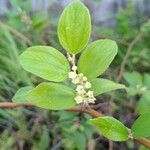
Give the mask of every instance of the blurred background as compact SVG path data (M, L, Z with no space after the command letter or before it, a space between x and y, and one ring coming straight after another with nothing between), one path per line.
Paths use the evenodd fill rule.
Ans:
M116 80L124 84L129 87L129 91L118 91L114 93L110 93L97 97L97 103L94 109L102 111L105 115L112 115L123 122L127 127L131 127L132 124L137 115L150 110L150 19L150 0L82 0L89 9L92 17L92 30L91 41L98 39L107 38L115 40L118 43L119 51L117 56L107 71L103 75L103 77L116 81ZM113 143L98 135L96 130L87 122L90 117L91 116L80 113L74 113L62 111L52 111L36 108L19 108L4 110L0 109L0 150L87 150L145 150L147 149L131 141L120 143ZM37 85L42 80L30 74L23 70L18 61L18 56L28 47L34 45L50 45L65 53L58 41L57 32L57 26L59 17L63 9L68 3L72 2L72 0L0 0L0 102L11 101L13 95L19 88L28 85ZM122 70L120 73L120 66Z

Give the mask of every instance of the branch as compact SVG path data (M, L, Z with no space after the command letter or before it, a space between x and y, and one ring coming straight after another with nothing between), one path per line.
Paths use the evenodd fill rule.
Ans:
M122 79L124 72L126 64L130 55L132 51L132 50L136 44L140 39L142 35L140 31L131 42L128 46L128 48L124 58L121 64L119 73L117 77L116 82L119 83ZM115 93L114 91L109 101L110 105L111 105L115 98ZM109 113L111 116L112 114L112 110L110 106Z
M74 107L66 110L66 111L75 112L83 112L88 114L92 116L93 117L101 117L104 115L100 112L96 111L95 110L88 107L81 108L83 107L81 106L76 106L78 107ZM20 107L26 107L24 106L31 107L35 106L31 103L20 103L4 102L0 102L0 108L2 109L11 108L9 109ZM141 144L147 147L148 148L150 148L150 140L145 138L140 138L142 139L133 139L140 144Z
M28 106L26 107L31 107L34 105L31 103L21 103L17 102L19 103L5 102L0 102L0 108L5 109L11 108L10 109L19 107L23 107Z
M104 115L102 113L94 110L95 109L88 108L84 107L86 108L82 108L80 105L80 107L76 107L69 109L65 110L67 111L76 112L83 112L88 114L94 117L101 117Z
M117 82L120 82L122 79L125 68L125 66L127 62L132 50L137 42L139 41L141 37L141 33L139 32L137 35L132 41L129 45L127 51L123 60L120 67L120 71L118 77L117 78Z
M150 140L146 138L143 138L139 139L133 139L140 144L141 144L150 149Z

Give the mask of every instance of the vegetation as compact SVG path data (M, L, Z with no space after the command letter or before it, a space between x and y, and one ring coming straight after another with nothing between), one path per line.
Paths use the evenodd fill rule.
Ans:
M0 85L0 109L0 117L1 135L0 143L2 150L15 149L30 149L34 150L61 149L76 149L80 150L89 149L136 149L145 150L150 148L150 131L149 127L150 121L150 100L150 75L149 70L150 64L149 60L150 52L149 38L150 28L150 22L143 20L137 25L130 22L137 19L131 7L121 10L116 17L117 21L117 25L114 30L93 25L93 29L91 31L91 19L89 10L80 1L72 3L66 7L60 17L57 30L57 26L55 18L49 21L49 17L41 12L37 12L30 16L31 9L28 2L12 1L12 6L20 6L19 12L13 9L8 10L7 19L4 18L0 23ZM123 89L113 92L109 92L117 89ZM16 108L14 109L3 109L5 108Z

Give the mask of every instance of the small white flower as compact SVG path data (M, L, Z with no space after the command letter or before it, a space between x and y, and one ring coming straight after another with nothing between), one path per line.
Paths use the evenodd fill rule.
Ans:
M88 91L87 94L87 96L92 97L93 97L93 91Z
M77 94L82 95L86 93L86 91L84 89L77 92L79 93Z
M77 84L80 82L80 79L77 77L73 79L72 82L72 83Z
M83 100L82 96L76 96L75 99L77 104L84 102L83 101Z
M69 78L73 79L72 80L72 83L76 85L76 97L74 98L77 104L83 103L86 104L91 103L95 103L95 99L96 100L93 94L93 91L89 90L91 88L91 84L92 83L88 82L88 80L86 76L85 77L83 73L78 74L76 73L77 69L77 66L73 65L72 67L72 71L70 72L69 73ZM70 56L68 57L70 60L71 62L71 58Z
M88 101L90 103L95 103L95 99L96 100L94 96L93 98L89 98Z
M87 77L84 76L83 79L83 81L87 81Z
M75 71L77 70L77 66L72 66L72 70Z
M76 73L72 71L73 72L69 72L69 78L74 79L78 76L77 75Z
M91 88L91 83L90 82L86 82L85 85L86 90L87 89Z
M78 85L76 89L77 92L83 91L84 89L85 88L81 85Z
M81 78L83 78L84 74L83 76L83 73L80 73L79 76Z

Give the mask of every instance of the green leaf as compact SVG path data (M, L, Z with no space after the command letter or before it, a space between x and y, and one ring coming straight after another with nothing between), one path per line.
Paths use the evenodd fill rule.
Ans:
M51 47L47 46L32 46L34 47L27 48L27 50L21 54L20 58L20 62L24 69L40 77L50 81L60 82L65 80L67 78L69 70L70 70L69 64L67 60L64 56L63 54L62 54L57 50Z
M133 87L134 86L129 86L127 90L129 96L134 96L138 94L138 92L137 88Z
M144 74L144 86L145 86L150 89L150 75L148 74Z
M13 97L13 99L12 97L13 102L28 102L28 99L26 97L28 92L32 90L34 88L31 86L25 86L27 87L23 87L19 89Z
M58 34L59 40L64 49L73 54L79 53L86 45L88 43L91 31L91 21L90 14L87 8L80 2L74 2L66 7L63 12L60 18L58 26Z
M74 99L75 95L75 94L74 90L64 85L56 83L50 83L46 82L48 83L42 83L40 84L35 88L28 93L27 97L31 103L32 103L37 106L42 108L54 110L58 110L67 109L74 106L76 103Z
M76 145L77 150L85 150L86 148L86 138L84 134L84 133L77 131L76 131L73 136L75 138L73 139Z
M143 94L138 103L137 108L136 108L139 113L141 114L150 112L150 92L147 92Z
M90 120L91 123L97 127L98 127L98 128L100 132L100 134L101 134L105 137L113 141L125 141L129 139L128 134L129 136L128 130L121 122L114 118L109 116L104 116L106 117L100 117L93 119Z
M140 150L148 150L150 149L144 146L142 144L139 149Z
M80 57L78 64L78 68L80 73L82 73L89 78L94 78L100 75L107 69L114 58L116 56L118 47L117 46L116 42L108 39L104 39L102 40L98 40L88 45L86 49L83 52Z
M132 86L135 87L137 87L137 85L142 86L143 79L141 75L142 74L137 73L139 72L135 72L129 73L130 72L125 72L124 77L127 82Z
M105 79L101 78L97 78L90 81L90 82L92 85L92 89L94 92L94 96L95 96L108 92L113 90L126 88L124 85L116 83L112 81Z
M150 136L150 113L147 113L143 114L137 118L137 119L134 123L131 129L132 133L133 133L133 137L135 138L139 138L148 137Z
M40 136L40 141L39 139L38 143L35 144L35 149L32 150L38 150L36 149L40 150L44 150L49 149L49 145L50 141L49 132L48 134L47 127L45 126L42 127L42 132Z

